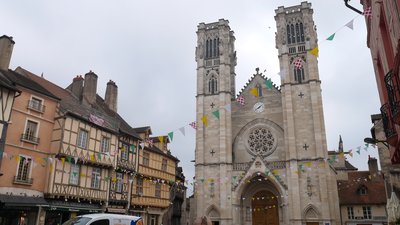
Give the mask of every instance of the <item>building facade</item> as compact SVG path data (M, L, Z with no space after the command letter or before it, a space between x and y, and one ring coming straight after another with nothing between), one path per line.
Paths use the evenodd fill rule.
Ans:
M235 38L227 20L222 19L215 23L199 23L197 33L198 40L196 50L197 72L197 87L196 106L197 120L195 162L196 184L194 206L190 206L195 212L198 224L209 220L214 224L222 225L235 224L267 224L271 225L284 224L340 224L340 219L336 181L334 171L327 162L328 154L326 141L320 82L316 57L308 51L317 46L317 37L312 17L313 11L310 3L304 2L300 5L289 7L280 7L275 10L277 27L276 42L281 71L281 89L276 87L256 69L256 73L235 98L235 77L236 53L234 47Z

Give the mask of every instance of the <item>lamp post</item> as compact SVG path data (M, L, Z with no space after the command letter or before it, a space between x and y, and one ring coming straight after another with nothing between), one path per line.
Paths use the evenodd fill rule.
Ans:
M20 91L16 88L14 84L4 76L3 71L0 71L0 92L1 96L0 101L1 99L0 108L0 171L1 171L2 158L3 158L4 151L6 138L7 130L11 115L12 109L14 102L14 98L19 96L20 95ZM0 176L4 174L0 172Z
M369 144L373 144L376 145L377 143L381 143L385 145L387 148L389 147L386 141L384 140L378 140L370 137L366 137L365 139L364 137L364 142Z

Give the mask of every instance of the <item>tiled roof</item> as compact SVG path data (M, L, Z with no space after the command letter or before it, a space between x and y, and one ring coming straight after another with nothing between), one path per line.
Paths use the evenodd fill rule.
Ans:
M150 131L149 135L150 134L151 136L152 132L150 126L147 126L143 127L138 127L133 129L138 133L143 133L147 131Z
M377 204L386 204L386 198L384 181L380 174L373 174L371 175L369 171L357 171L355 172L348 172L348 180L343 181L343 180L337 182L338 186L339 197L339 201L340 205L344 205ZM363 185L367 190L367 194L363 195L359 194L358 191Z
M157 143L161 141L160 140L159 137L164 137L164 143L166 140L166 143L170 143L170 141L169 136L165 135L161 135L161 136L158 136L150 137L151 140L153 140L153 143Z
M18 92L20 92L16 87L14 83L10 80L0 71L0 86L2 86L15 91Z
M27 77L35 81L41 85L46 89L61 99L61 113L68 114L88 121L91 114L104 120L103 127L117 134L120 130L124 132L137 138L140 138L133 128L129 126L123 118L117 113L109 109L102 98L96 94L96 104L91 105L82 103L79 99L68 90L61 87L49 81L42 77L40 77L20 67L15 69Z
M177 162L179 162L179 159L178 158L174 156L169 153L166 153L164 152L160 149L153 145L150 147L145 146L144 149L155 153L160 154L169 158Z
M36 82L28 78L23 75L11 70L0 70L1 75L2 75L8 78L13 84L21 86L25 88L29 89L47 96L57 100L61 99L57 97L47 90L42 86Z

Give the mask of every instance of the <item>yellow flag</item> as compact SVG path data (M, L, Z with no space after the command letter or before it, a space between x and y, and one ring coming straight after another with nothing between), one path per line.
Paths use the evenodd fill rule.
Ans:
M95 161L95 159L94 154L90 154L90 160Z
M317 57L319 56L319 51L318 46L316 47L311 50L310 51L311 54Z
M203 116L201 120L202 120L204 125L207 126L208 124L208 118L206 114L205 116Z
M63 166L65 163L65 158L61 158L62 164Z
M271 172L275 175L278 174L278 170L276 169L275 169Z
M159 136L158 138L162 144L163 142L164 144L164 136Z
M341 152L340 154L339 152L339 156L342 158L344 158L344 152Z
M260 96L259 95L258 90L257 88L252 88L250 91L250 93L254 95L256 97Z
M305 163L308 168L311 168L312 166L312 162L309 162Z

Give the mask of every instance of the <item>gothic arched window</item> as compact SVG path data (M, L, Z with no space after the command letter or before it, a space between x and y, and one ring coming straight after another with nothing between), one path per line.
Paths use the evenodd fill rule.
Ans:
M303 25L304 24L300 23L300 32L301 42L302 42L306 41L304 39L304 30Z
M292 23L290 26L291 33L290 31L291 35L291 42L294 43L295 43L295 35L294 26Z
M299 25L297 22L295 26L296 28L296 42L299 43L300 41L300 32Z
M212 94L216 94L217 92L217 78L213 75L212 75L208 83L209 93Z
M214 39L213 42L213 57L216 57L217 55L217 39Z
M291 38L290 27L291 26L287 25L287 40L288 44L291 44Z
M299 82L297 83L302 83L302 80L303 82L305 78L304 75L304 68L302 67L301 69L296 67L294 69L294 77L295 81Z
M210 45L209 40L206 40L206 58L209 58L210 54L209 56L209 43Z
M219 38L217 38L216 51L217 55L216 53L217 58L219 55Z

